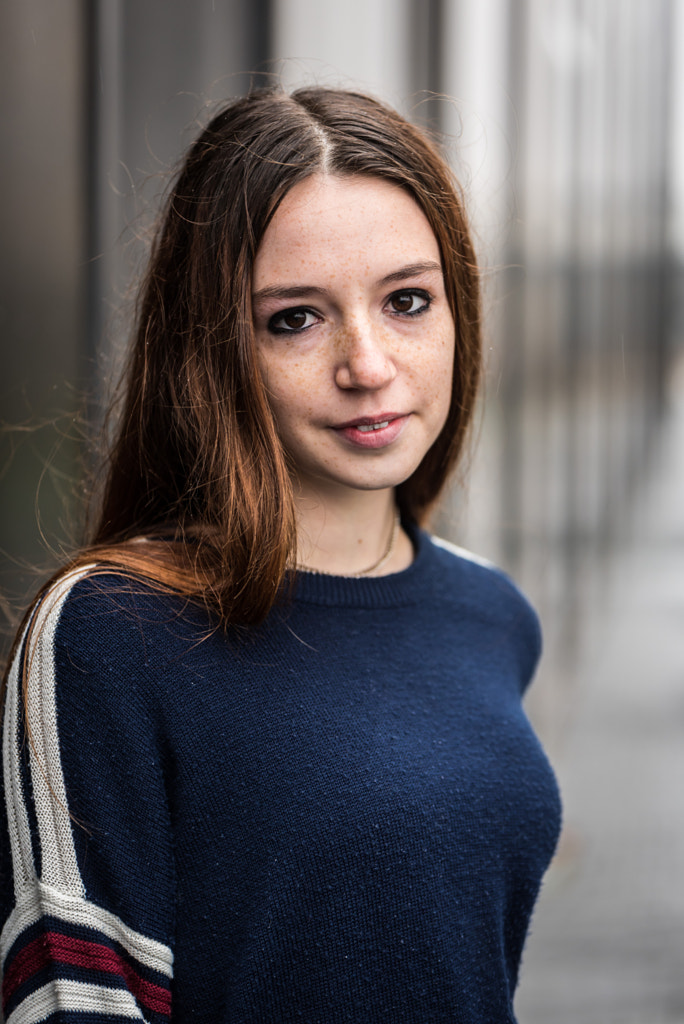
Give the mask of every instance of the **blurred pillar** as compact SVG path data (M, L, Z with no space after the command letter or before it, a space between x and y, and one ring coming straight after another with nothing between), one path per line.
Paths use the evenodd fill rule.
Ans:
M105 380L114 377L129 324L121 313L130 297L129 288L145 252L151 222L178 159L215 103L244 92L265 73L270 55L271 25L271 0L184 0L170 4L167 0L85 0L88 62L88 135L86 176L88 183L88 341L91 354L100 353Z
M3 148L0 185L0 341L2 365L0 380L0 419L6 427L0 439L0 477L3 497L0 503L0 594L20 602L35 578L30 567L50 563L47 551L70 539L63 520L69 516L77 447L72 420L83 378L82 353L82 287L83 185L81 155L81 106L84 85L80 3L76 0L5 0L0 6L0 133Z
M428 128L438 132L444 127L444 104L442 94L444 90L444 76L443 65L444 49L443 45L445 22L444 0L412 0L410 11L412 68L412 91L415 97L412 113L414 120Z

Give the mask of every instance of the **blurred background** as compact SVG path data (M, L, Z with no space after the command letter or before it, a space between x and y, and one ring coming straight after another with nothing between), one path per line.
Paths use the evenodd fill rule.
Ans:
M290 87L306 82L359 87L391 102L410 118L441 134L467 194L482 264L487 306L487 380L468 489L456 484L438 515L438 531L507 567L542 612L547 652L528 705L559 774L565 801L565 831L535 917L516 1003L520 1024L684 1024L684 396L682 267L684 263L684 0L211 0L5 0L0 9L0 320L2 421L0 531L2 608L8 617L78 536L81 475L128 329L131 287L145 254L145 240L169 172L213 104L270 78Z

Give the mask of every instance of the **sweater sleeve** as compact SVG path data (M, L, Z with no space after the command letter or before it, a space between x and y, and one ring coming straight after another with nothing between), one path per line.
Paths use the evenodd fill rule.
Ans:
M65 576L40 602L10 670L4 711L3 750L6 821L3 829L2 924L0 951L3 972L2 997L5 1024L89 1024L137 1020L158 1024L171 1018L171 1001L174 876L171 830L158 741L140 681L142 655L129 640L135 631L115 613L98 617L93 599L72 597L85 571ZM27 720L24 714L23 687L26 691Z

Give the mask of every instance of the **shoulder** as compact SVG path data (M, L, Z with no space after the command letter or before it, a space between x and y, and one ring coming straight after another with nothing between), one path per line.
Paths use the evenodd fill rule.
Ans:
M521 602L529 604L519 589L507 573L487 559L442 538L424 534L432 550L432 558L440 579L448 587L456 581L467 582L471 597L480 594L494 600L498 596L504 601Z
M502 611L508 608L526 609L531 615L537 617L528 600L507 573L489 560L439 537L423 534L431 549L431 558L438 584L448 593L458 592L461 597L473 602L484 601L487 607L495 607Z
M452 613L467 616L470 622L485 624L507 637L518 651L521 660L532 670L541 653L542 639L539 617L528 599L506 572L488 560L439 537L427 535L435 570L435 583L443 603L452 607Z
M434 546L450 555L458 561L481 567L485 569L500 572L492 562L472 552L449 541L434 535L429 535L429 539Z
M125 630L132 627L137 631L165 627L180 621L197 623L202 619L207 626L207 620L197 605L163 585L108 566L89 564L65 572L48 587L35 604L32 620L55 629L69 630L74 629L85 639L105 629Z
M85 565L64 573L51 583L35 604L8 673L6 709L20 746L25 733L31 736L41 765L48 760L49 751L62 751L55 769L58 777L63 770L71 777L99 751L106 753L111 770L116 772L125 744L142 752L151 764L163 746L168 693L182 693L187 652L197 647L198 624L185 614L187 602L171 594L161 593L148 583L93 565ZM132 771L130 758L122 767Z
M35 667L39 675L55 675L60 681L70 679L83 680L92 672L101 680L106 676L128 679L132 691L141 683L149 667L157 669L209 631L206 616L182 597L163 590L153 584L92 563L66 571L51 584L35 603L22 643L21 657L28 672Z

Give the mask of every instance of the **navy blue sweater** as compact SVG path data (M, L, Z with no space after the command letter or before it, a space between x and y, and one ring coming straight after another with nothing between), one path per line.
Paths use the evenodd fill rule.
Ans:
M88 1024L136 1019L214 1024L429 1024L493 1024L514 1021L512 1002L528 920L559 829L559 801L553 775L520 704L541 650L538 620L526 601L502 573L418 534L416 561L406 571L383 578L355 579L301 574L294 599L250 633L216 631L200 609L110 574L67 578L41 603L27 659L32 744L26 744L16 668L10 680L5 717L5 786L8 810L3 832L3 997L7 1019Z

